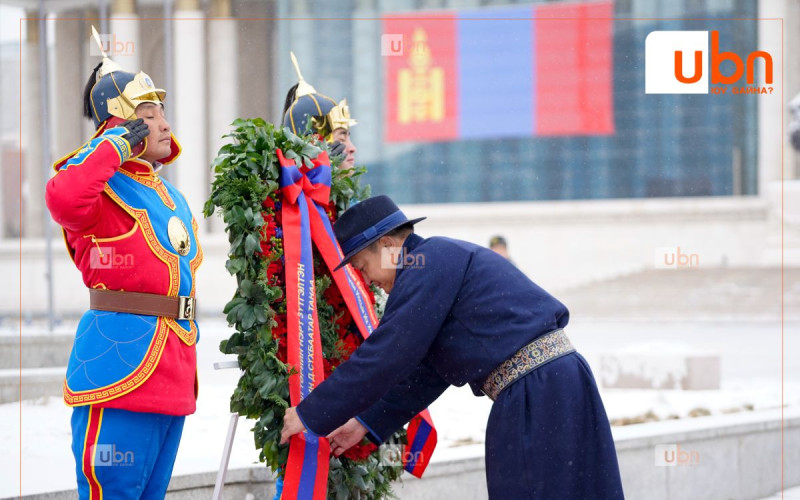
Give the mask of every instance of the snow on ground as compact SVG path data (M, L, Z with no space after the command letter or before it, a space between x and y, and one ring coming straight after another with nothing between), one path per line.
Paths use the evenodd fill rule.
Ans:
M673 342L682 349L687 345L696 350L717 352L721 357L722 389L715 391L600 389L610 418L632 417L650 412L662 419L674 414L684 418L695 408L703 408L714 414L721 414L733 408L751 407L756 410L780 407L781 402L780 353L780 324L763 322L666 323L648 324L629 322L586 322L574 321L567 330L573 342L597 373L601 354L621 351L640 342ZM74 463L70 450L71 436L69 425L71 411L57 397L0 406L0 447L7 452L0 456L0 469L5 480L0 483L0 498L20 495L20 452L22 471L22 494L71 489L75 488ZM213 370L213 363L227 359L218 350L219 341L231 333L223 323L201 322L202 336L198 348L200 390L197 413L187 418L174 474L217 471L230 418L227 402L239 376L237 369ZM487 397L475 398L468 387L448 389L430 408L439 432L439 446L432 460L439 461L459 457L482 456L484 435L491 404ZM239 419L229 468L244 467L258 462L248 420ZM791 406L800 405L800 359L785 358L785 403ZM786 324L785 352L797 352L795 343L799 324ZM20 451L20 413L22 418L22 447Z
M760 500L795 500L800 499L800 487L796 487L785 490L782 492L778 492L771 496Z

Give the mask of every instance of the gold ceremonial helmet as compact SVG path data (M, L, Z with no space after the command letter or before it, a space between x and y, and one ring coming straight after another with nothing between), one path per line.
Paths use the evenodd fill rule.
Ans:
M143 72L136 73L126 72L106 54L96 29L92 26L92 35L99 47L103 59L93 72L86 87L83 100L84 115L94 121L96 129L89 141L127 120L136 119L136 107L144 103L162 105L166 95L164 89L156 88L149 76ZM181 153L181 147L174 134L170 132L170 154L155 161L163 165L173 162ZM83 146L58 160L53 166L56 171L82 148ZM134 150L131 158L138 158L147 148L147 137Z
M110 59L104 50L96 29L92 26L92 34L100 49L103 59L100 67L97 72L96 81L91 91L91 114L96 127L112 116L127 120L135 117L135 110L138 105L145 103L150 103L162 105L166 95L166 91L155 86L151 78L145 72L133 73L123 71L119 65Z
M283 125L289 128L295 135L302 135L306 133L306 128L310 116L312 131L322 136L326 141L330 141L333 131L339 128L349 130L351 126L358 124L357 120L351 118L346 99L337 102L328 96L317 93L314 87L305 81L302 75L295 55L290 51L291 59L298 77L298 85L287 95L287 105L284 110Z

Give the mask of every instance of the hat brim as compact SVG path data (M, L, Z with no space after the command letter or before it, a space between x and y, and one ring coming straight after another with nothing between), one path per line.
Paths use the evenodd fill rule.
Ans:
M427 218L428 217L421 217L419 218L403 221L387 229L353 250L347 253L337 267L333 270L334 272L340 269L349 263L352 258L361 251L363 250L379 239L383 236L397 228L407 224L413 225Z

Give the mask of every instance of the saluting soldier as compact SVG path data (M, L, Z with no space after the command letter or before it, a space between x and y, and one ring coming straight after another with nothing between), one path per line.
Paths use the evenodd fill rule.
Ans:
M432 402L449 386L469 384L476 395L486 395L494 401L486 433L486 474L491 499L620 499L623 495L616 454L608 420L592 373L585 359L575 351L564 330L569 320L568 308L521 273L511 262L487 248L462 241L443 237L424 238L414 233L413 226L422 219L408 220L390 198L378 195L349 208L335 224L334 230L345 257L366 279L390 293L381 323L348 360L284 417L283 441L304 430L330 438L332 451L338 454L365 436L379 444Z
M161 168L175 160L181 150L164 115L165 91L155 87L148 74L126 72L105 55L102 63L95 68L84 90L84 114L95 123L96 132L87 143L55 164L56 174L46 185L46 202L54 220L62 226L67 248L90 293L90 308L79 322L64 384L64 400L74 410L71 421L79 498L84 499L149 499L165 497L186 416L196 411L196 371L195 272L203 257L196 235L196 223L182 194L158 174Z

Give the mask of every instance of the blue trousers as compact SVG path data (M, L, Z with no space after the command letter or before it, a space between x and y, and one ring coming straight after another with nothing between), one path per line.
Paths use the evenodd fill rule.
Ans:
M79 498L83 500L109 499L118 500L137 500L164 499L171 476L185 418L159 414L134 412L117 409L83 406L74 408L71 422L73 437L72 448L75 459Z
M489 495L492 500L516 499L573 500L590 499L603 500L624 498L615 449L609 422L592 373L585 359L579 353L571 353L546 364L522 377L500 393L492 408L487 427L486 452L486 469Z

